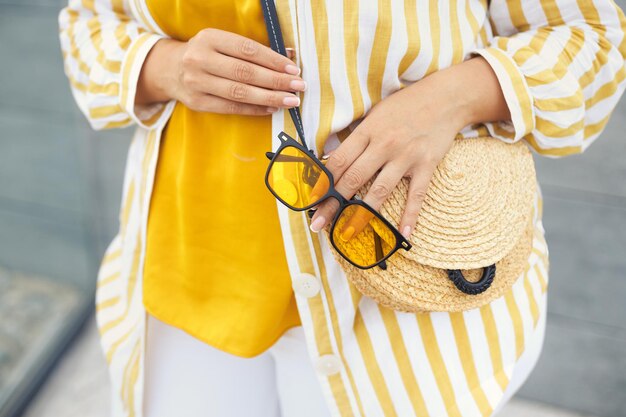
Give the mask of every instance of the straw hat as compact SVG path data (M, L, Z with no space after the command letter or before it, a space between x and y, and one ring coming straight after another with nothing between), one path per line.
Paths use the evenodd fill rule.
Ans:
M333 251L334 255L349 279L361 292L387 307L402 311L461 311L481 306L502 295L513 284L523 271L531 251L533 230L532 214L536 185L534 163L528 147L523 143L508 144L491 137L457 139L438 167L432 179L415 228L409 240L413 246L410 251L398 251L388 259L386 271L376 267L365 270L355 267ZM472 295L459 291L448 276L448 270L461 270L467 281L476 282L482 277L483 269L495 264L495 276L489 288L478 294ZM409 180L403 179L383 205L379 212L397 228L405 205ZM371 186L371 181L357 193L364 197Z

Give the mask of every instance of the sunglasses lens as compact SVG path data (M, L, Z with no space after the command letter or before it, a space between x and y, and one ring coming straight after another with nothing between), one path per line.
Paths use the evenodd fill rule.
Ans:
M340 214L333 228L332 233L334 245L341 254L355 264L364 268L374 266L388 255L396 246L396 238L392 230L369 209L357 204L349 204Z
M286 205L296 209L301 209L315 204L328 192L330 185L329 177L309 154L293 146L287 146L281 150L270 165L268 173L268 184L277 197Z

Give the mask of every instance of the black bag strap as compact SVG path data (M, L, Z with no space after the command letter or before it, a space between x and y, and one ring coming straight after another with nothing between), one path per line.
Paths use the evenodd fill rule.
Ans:
M279 53L284 56L287 56L286 50L274 2L274 0L261 0L262 7L270 44L271 49ZM299 107L289 109L290 116L295 126L297 133L306 149L308 149L306 142Z

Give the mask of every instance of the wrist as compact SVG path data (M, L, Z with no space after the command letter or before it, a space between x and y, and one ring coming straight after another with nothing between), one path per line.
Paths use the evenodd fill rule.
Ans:
M444 103L448 103L443 107L452 123L460 129L468 125L479 123L506 120L510 120L510 113L496 75L487 61L481 57L476 57L432 74L433 85L436 85Z
M149 104L168 101L176 98L176 93L179 77L178 75L184 47L187 43L169 39L160 39L152 48L146 57L140 75L138 82L136 98L136 104Z

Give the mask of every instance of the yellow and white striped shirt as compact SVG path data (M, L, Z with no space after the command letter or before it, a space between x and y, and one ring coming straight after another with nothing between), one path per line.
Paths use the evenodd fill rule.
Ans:
M494 0L489 4L484 0L275 0L287 45L293 47L309 88L303 96L303 123L312 147L320 153L336 147L343 130L360 119L376 103L403 86L479 53L489 62L498 77L513 120L466 127L459 135L466 137L489 135L508 142L524 140L541 155L562 156L584 151L600 134L625 87L626 19L613 0ZM458 313L406 314L383 309L351 287L333 257L327 241L308 230L306 216L277 205L291 275L296 289L301 280L319 284L319 294L295 295L312 359L320 373L320 382L333 416L488 416L497 407L540 316L545 313L548 262L541 217L541 198L536 196L534 246L525 271L506 295L479 309ZM98 279L97 318L114 388L113 416L142 416L145 315L141 292L147 218L161 133L173 108L173 102L140 107L134 105L136 84L143 61L153 44L165 35L152 18L144 0L72 0L60 15L61 41L66 71L79 106L95 129L120 127L135 123L139 126L130 146L120 216L120 231L107 250ZM283 129L294 136L293 126L283 111L273 115L273 134Z

